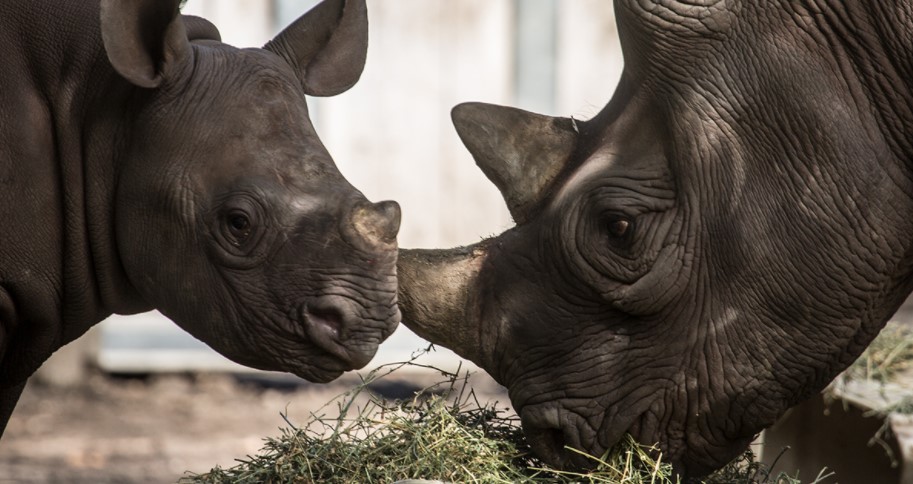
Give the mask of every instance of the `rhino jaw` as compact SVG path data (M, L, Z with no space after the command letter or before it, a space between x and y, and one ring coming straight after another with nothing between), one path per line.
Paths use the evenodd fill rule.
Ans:
M398 300L404 324L418 335L433 343L447 347L463 357L478 363L483 358L478 319L469 312L479 273L487 253L484 241L474 245L450 249L433 250L425 249L410 249L400 250L397 264L399 287Z

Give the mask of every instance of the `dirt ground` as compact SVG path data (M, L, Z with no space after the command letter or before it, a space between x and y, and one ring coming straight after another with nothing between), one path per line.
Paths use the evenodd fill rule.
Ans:
M0 442L0 482L121 483L154 483L175 482L187 472L205 472L217 465L229 467L235 464L234 460L259 451L264 437L279 435L279 428L287 425L280 414L285 414L296 426L307 421L313 411L333 416L335 407L322 408L327 402L360 382L358 375L348 376L326 385L311 384L295 378L221 374L174 374L119 378L95 372L82 384L69 388L29 383ZM438 372L413 373L387 378L369 388L375 393L399 399L443 379ZM471 383L481 401L496 400L502 406L509 401L504 390L483 373L471 377Z

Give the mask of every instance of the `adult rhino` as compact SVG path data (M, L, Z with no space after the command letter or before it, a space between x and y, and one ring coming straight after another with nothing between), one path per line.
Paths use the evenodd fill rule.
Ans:
M26 380L50 354L111 313L128 314L156 308L227 357L255 368L288 371L314 381L326 381L367 363L398 322L395 269L399 208L394 202L371 203L344 179L318 138L308 116L305 94L325 96L344 92L360 78L366 54L367 26L365 0L325 0L261 49L238 49L221 43L218 31L207 20L179 15L178 0L8 0L0 3L0 364L0 430L4 426Z
M457 131L482 170L501 190L517 224L514 228L470 247L448 250L410 250L399 254L400 301L404 322L419 334L474 361L506 386L535 451L553 464L571 466L583 464L565 445L599 455L628 431L644 444L658 442L664 454L684 476L701 476L727 462L791 406L820 390L858 356L911 291L913 255L913 24L913 2L847 0L842 2L615 0L615 7L626 67L613 98L595 118L584 122L482 104L462 104L452 111Z

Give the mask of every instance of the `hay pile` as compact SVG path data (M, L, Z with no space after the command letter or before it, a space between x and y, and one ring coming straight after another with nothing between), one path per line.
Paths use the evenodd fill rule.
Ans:
M596 468L587 475L548 468L530 452L515 415L506 415L493 404L481 404L466 386L468 375L446 374L447 381L425 390L409 401L391 402L373 398L366 407L353 408L354 399L373 382L407 363L373 371L362 385L336 398L339 418L316 415L305 426L288 425L278 437L267 438L260 454L237 460L239 465L226 469L217 467L206 473L184 477L181 483L381 483L388 484L407 479L424 479L463 483L640 483L663 484L675 482L670 466L662 461L662 455L654 448L642 446L629 437L602 458L590 456ZM795 484L801 481L786 475L771 476L749 451L738 460L704 481L709 484L760 483Z
M413 362L407 362L379 369L367 376L361 385L327 405L338 405L338 419L315 414L304 426L298 427L289 422L278 437L267 438L260 454L239 460L237 465L228 469L215 468L204 474L186 476L181 483L200 483L391 483L406 479L433 479L447 482L504 483L590 483L671 484L677 482L656 448L642 446L629 437L600 459L590 455L596 469L587 475L551 469L532 455L520 428L518 418L493 404L478 402L473 392L465 392L467 376L442 372L447 380L422 392L409 401L388 401L372 398L367 406L354 408L355 399L372 383ZM900 373L913 372L913 328L891 322L841 378L887 382ZM755 483L798 484L800 478L782 474L772 475L770 470L758 462L750 449L740 458L703 481L708 484ZM833 476L822 470L810 483L824 482Z
M824 391L824 395L826 403L841 402L845 405L854 404L865 410L864 416L884 418L885 424L874 439L880 439L888 427L888 421L891 414L913 415L913 392L910 387L910 383L913 379L913 326L897 321L890 321L856 361L831 383ZM862 383L861 388L869 392L859 391L859 386L853 391L846 390L852 383ZM876 386L864 386L870 382Z
M849 379L866 380L872 380L883 383L889 381L899 373L913 370L913 327L902 323L892 321L886 325L858 359L846 370L842 376Z

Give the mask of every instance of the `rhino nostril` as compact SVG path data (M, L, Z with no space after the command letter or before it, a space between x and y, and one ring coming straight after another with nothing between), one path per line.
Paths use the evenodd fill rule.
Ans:
M342 332L343 324L343 317L340 311L335 308L307 308L307 316L310 323L318 327L318 331L322 332L328 337L334 340L338 341Z
M376 346L366 345L357 341L347 341L354 337L348 329L357 326L358 318L355 313L347 310L345 305L324 301L317 301L313 304L306 305L303 311L304 326L305 331L311 342L328 353L345 362L353 369L365 366L374 357Z

